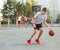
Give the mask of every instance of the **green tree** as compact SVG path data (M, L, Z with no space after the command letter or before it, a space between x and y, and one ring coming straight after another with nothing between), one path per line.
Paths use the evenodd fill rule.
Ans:
M50 12L51 11L47 10L47 22L52 24L52 15L51 17Z
M32 10L32 6L37 6L38 4L33 0L28 0L25 5L25 11L24 12L27 17L33 17L36 12L33 12Z
M7 0L7 3L4 4L4 9L2 11L3 14L3 18L10 19L12 22L13 24L14 20L16 22L19 14L23 13L23 15L26 15L28 17L33 17L35 13L36 12L32 12L32 5L35 5L33 6L38 5L35 1L34 3L34 0L31 0L31 2L28 2L29 0L25 3L22 2L24 1L20 2L15 2L17 3L10 1L12 0ZM8 21L9 24L9 19Z
M13 17L15 21L15 17L16 18L14 14L15 14L15 2L10 1L12 0L7 0L7 3L4 4L4 9L2 11L3 15L3 19L4 18L8 19L8 26L10 22L10 20L13 20Z
M58 14L56 21L58 23L60 23L60 14Z

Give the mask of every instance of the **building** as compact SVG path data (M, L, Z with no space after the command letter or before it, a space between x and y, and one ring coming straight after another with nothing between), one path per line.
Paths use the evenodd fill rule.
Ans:
M39 1L36 0L36 2L37 2L41 5L43 6L41 7L47 7L50 11L51 16L53 17L53 22L55 22L57 18L57 15L60 14L60 6L59 2L60 4L60 0L37 0Z
M55 22L57 18L58 13L59 15L60 5L58 5L59 1L60 0L49 0L49 6L51 15L53 18L53 22Z

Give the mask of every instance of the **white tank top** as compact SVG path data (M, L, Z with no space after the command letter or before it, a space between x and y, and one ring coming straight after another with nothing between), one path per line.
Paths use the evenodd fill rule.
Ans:
M22 16L19 16L18 19L18 21L21 21Z
M35 16L34 17L34 24L39 24L43 22L43 20L46 20L47 19L47 15L46 14L44 15L41 14L41 12L37 12Z

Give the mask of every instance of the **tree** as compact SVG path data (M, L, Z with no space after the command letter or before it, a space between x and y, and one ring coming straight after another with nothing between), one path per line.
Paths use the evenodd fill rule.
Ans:
M47 10L47 22L52 24L52 15L51 17L50 12L51 11Z
M39 5L35 2L33 1L35 0L28 0L25 5L25 7L26 7L24 12L27 17L33 17L35 13L35 12L32 11L32 6L34 6Z
M60 14L58 14L56 21L58 23L60 23Z
M2 11L3 15L3 19L4 18L8 19L8 26L10 22L11 19L12 21L12 18L15 18L15 14L14 16L15 12L15 2L10 1L12 0L7 0L7 3L4 4L4 9Z
M21 2L23 3L19 2L15 2L17 3L10 1L12 0L7 0L7 3L4 4L4 9L2 11L3 15L3 19L4 18L8 19L8 25L9 23L9 18L12 22L12 23L16 23L17 19L19 14L22 14L28 17L33 17L35 13L36 12L32 12L32 5L34 5L38 4L33 1L35 0L30 0L32 1L28 2L29 0L25 3ZM16 22L14 22L14 21L15 21Z

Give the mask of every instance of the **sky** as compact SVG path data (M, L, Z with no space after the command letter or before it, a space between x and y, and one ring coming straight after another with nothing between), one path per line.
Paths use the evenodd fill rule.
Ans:
M46 0L37 0L39 1L35 0L37 2L43 6L44 7L48 7L48 2L50 1ZM0 0L0 8L4 7L3 6L3 2L7 0ZM18 1L22 1L23 0L16 0ZM25 3L26 0L24 0Z
M50 3L51 2L51 0L38 0L39 1L35 0L36 2L38 2L40 5L42 5L42 7L46 7L52 9L51 7L53 7L53 5L51 5L52 3ZM2 9L3 8L3 2L7 0L0 0L0 9ZM60 5L59 2L60 0L57 0L58 2L57 6L60 11ZM17 0L17 1L22 1L22 0ZM26 0L23 0L24 2L26 2ZM58 9L56 8L56 5L54 9ZM55 0L54 1L55 2ZM52 0L53 1L53 0ZM56 2L57 3L57 2ZM49 3L50 3L50 4Z
M35 0L37 2L44 7L48 7L49 0L37 0L39 1ZM19 1L23 1L21 0L16 0ZM25 1L27 0L23 0Z
M0 1L0 9L2 9L3 5L3 1L1 0Z
M37 0L39 1L35 0L37 2L43 6L43 7L47 7L49 4L48 5L49 1L50 0Z

